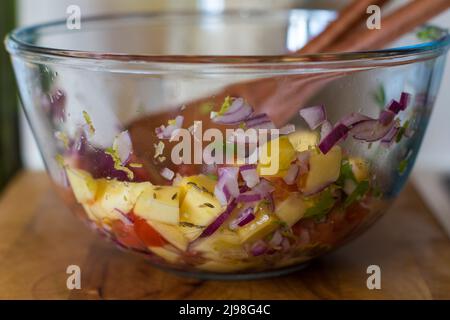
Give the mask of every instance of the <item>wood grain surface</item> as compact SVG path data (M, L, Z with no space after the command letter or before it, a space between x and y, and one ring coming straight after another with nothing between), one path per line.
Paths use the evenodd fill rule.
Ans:
M97 236L72 215L55 193L46 175L42 173L21 172L0 197L0 299L7 299L450 299L450 242L412 186L407 187L388 214L366 233L348 245L312 263L303 271L276 278L248 281L206 281L176 276L154 268L143 258L117 249ZM366 286L366 267L372 264L380 265L382 274L381 290L368 290ZM68 265L80 265L82 289L69 291L66 286L66 269Z

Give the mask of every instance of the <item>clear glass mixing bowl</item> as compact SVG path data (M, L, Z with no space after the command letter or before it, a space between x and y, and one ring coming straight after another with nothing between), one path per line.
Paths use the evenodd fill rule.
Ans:
M70 208L93 228L122 248L142 254L156 266L178 272L213 278L245 278L276 275L301 267L305 262L341 245L364 230L385 212L406 181L418 152L439 86L450 39L446 31L431 26L423 27L403 38L390 49L377 51L310 55L291 55L312 37L320 32L336 14L328 11L298 9L287 11L237 11L218 13L167 13L95 17L81 20L81 29L68 29L64 21L17 29L6 38L6 45L11 55L23 106L56 189Z

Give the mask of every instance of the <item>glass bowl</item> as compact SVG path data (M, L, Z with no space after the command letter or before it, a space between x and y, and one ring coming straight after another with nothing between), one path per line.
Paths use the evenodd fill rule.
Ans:
M379 51L298 55L291 54L321 31L336 14L329 11L296 9L285 11L227 11L219 13L165 13L93 17L81 20L80 29L70 28L62 21L14 30L5 41L11 56L24 109L55 187L69 207L91 227L118 246L146 257L154 265L172 271L204 278L251 278L277 275L300 268L308 261L340 246L363 231L385 212L401 190L416 159L438 89L450 40L446 31L432 26L424 26L401 39L389 49Z

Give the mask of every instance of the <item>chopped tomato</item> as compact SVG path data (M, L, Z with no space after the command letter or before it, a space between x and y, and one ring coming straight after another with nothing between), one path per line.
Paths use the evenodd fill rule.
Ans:
M118 241L122 244L127 247L138 249L144 249L146 248L145 244L141 240L136 234L133 225L128 225L120 220L113 220L111 226L112 230Z
M168 242L143 219L136 217L134 223L134 228L135 232L140 239L148 246L159 247L164 245Z

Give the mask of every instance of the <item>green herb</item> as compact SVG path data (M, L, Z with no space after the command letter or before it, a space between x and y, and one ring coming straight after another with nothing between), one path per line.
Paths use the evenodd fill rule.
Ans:
M340 175L338 179L337 184L343 187L345 183L346 180L349 179L355 182L357 182L353 172L352 166L349 161L345 160L343 160L341 165L340 174Z
M153 199L156 199L157 198L156 193L153 193Z
M369 181L362 181L357 184L357 185L353 192L345 199L344 203L344 207L347 207L354 203L355 201L359 201L367 192L368 191L370 186Z
M331 190L329 188L324 191L323 191L318 200L316 205L312 207L307 209L304 216L306 218L310 217L314 217L316 220L320 220L327 215L327 213L331 210L334 205L336 200L335 199L332 194Z
M405 159L400 162L397 170L400 175L401 175L405 172L408 167L408 159Z
M396 143L399 143L404 135L409 126L409 120L406 120L402 127L399 130L396 137Z
M434 41L440 39L442 35L442 33L440 29L436 27L432 26L425 26L419 30L416 35L419 40L426 41Z
M375 92L374 91L373 97L376 103L380 108L384 108L386 104L386 96L384 87L381 83Z
M206 174L207 177L213 180L217 180L216 181L218 180L218 176L214 174Z

